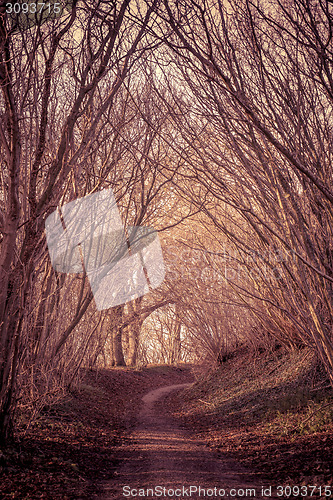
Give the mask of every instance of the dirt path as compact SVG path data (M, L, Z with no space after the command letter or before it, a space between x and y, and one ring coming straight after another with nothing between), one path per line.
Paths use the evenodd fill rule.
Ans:
M192 384L178 384L153 390L141 398L144 404L138 416L137 425L127 444L119 449L120 466L116 472L116 479L104 485L104 499L114 499L142 497L149 498L204 498L203 490L199 493L199 487L206 489L206 497L219 498L223 497L221 489L225 489L225 495L234 498L254 497L254 493L236 492L237 489L256 488L256 498L261 497L261 485L256 482L256 478L243 469L240 465L215 454L194 436L190 436L180 425L165 414L154 407L155 402L172 391L183 389Z

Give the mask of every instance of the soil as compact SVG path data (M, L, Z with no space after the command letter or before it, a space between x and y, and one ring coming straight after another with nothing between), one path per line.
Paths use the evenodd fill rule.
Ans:
M225 489L227 496L232 488L233 498L243 498L245 489L255 488L258 495L262 485L257 479L255 475L235 461L228 459L221 453L215 453L211 450L196 436L185 430L178 421L172 418L163 405L156 405L159 400L174 391L180 391L192 384L175 384L150 391L142 398L143 404L138 416L136 426L125 446L119 447L117 453L120 465L113 480L104 483L104 496L94 497L107 500L138 496L156 498L160 496L185 498L189 496L194 499L201 498L205 489L207 495L213 492ZM236 490L242 490L239 497Z

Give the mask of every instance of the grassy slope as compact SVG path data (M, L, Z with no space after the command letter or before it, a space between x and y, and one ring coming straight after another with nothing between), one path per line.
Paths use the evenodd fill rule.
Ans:
M115 447L125 440L141 404L141 396L152 388L194 380L189 369L161 366L145 368L141 370L117 369L86 373L85 380L72 394L51 409L46 409L26 435L21 433L19 443L8 449L0 451L0 498L33 499L91 499L93 494L97 494L99 481L112 478L116 467Z
M214 448L256 469L259 475L273 484L312 484L323 485L332 484L333 470L333 405L333 393L327 382L325 375L317 366L310 352L306 350L296 351L289 353L261 354L250 352L244 349L226 362L218 369L200 377L193 387L179 398L172 396L169 402L178 409L173 414L183 420L185 425L198 434Z

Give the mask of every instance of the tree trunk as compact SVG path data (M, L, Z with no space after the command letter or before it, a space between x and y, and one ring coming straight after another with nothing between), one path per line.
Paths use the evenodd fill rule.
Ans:
M114 331L113 341L114 355L114 366L126 366L126 365L123 353L122 344L122 329L120 328L115 330Z
M174 332L173 341L173 363L176 364L180 361L181 357L181 340L180 336L181 328L181 322L179 318L177 316L176 321L176 323Z
M112 311L112 334L113 348L114 366L126 366L123 352L122 339L122 319L124 307L125 306L121 305L116 307Z
M128 358L127 362L128 366L135 366L137 362L138 350L139 344L139 340L140 332L143 321L142 319L141 322L138 318L134 323L129 326L128 329L129 343Z

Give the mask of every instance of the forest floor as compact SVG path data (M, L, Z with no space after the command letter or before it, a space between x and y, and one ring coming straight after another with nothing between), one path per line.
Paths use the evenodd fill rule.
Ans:
M191 367L149 367L138 370L126 368L88 372L83 383L65 399L50 409L45 409L36 422L20 439L16 445L0 452L0 498L35 499L72 499L123 498L123 495L113 496L114 486L121 481L121 475L129 471L133 475L130 462L135 463L139 476L145 468L145 449L137 448L138 433L147 432L146 443L155 439L148 425L174 429L175 437L169 432L164 444L170 456L175 455L172 451L175 443L181 443L185 434L192 442L197 468L209 460L208 455L237 465L238 470L251 470L257 480L263 484L300 486L315 485L328 488L321 498L328 498L333 475L333 397L324 375L316 366L310 352L305 350L284 353L260 354L245 350L232 355L218 370L192 372ZM153 399L143 402L142 397L153 389L192 382L195 378L195 383L188 389L167 396L166 392L154 393ZM310 497L299 492L298 498L320 498L318 487ZM142 412L148 403L151 408L143 419ZM150 452L150 463L155 455L154 446Z
M9 448L0 450L0 499L45 499L49 500L90 499L103 493L99 485L115 476L119 463L119 446L126 446L128 435L134 427L139 410L142 404L141 397L151 389L172 384L193 382L191 367L169 367L161 365L140 369L120 368L87 372L83 383L66 398L51 408L45 409L31 428L24 434L19 435L19 442Z
M211 449L253 470L272 485L281 485L294 487L290 496L288 489L282 491L286 494L282 498L294 497L319 498L333 498L333 392L325 373L318 365L310 351L306 349L292 351L288 353L281 351L264 354L245 349L231 354L218 370L213 370L202 375L193 386L180 397L176 394L171 396L164 404L171 409L173 416L200 439L205 441ZM307 485L317 485L318 488L310 490Z

